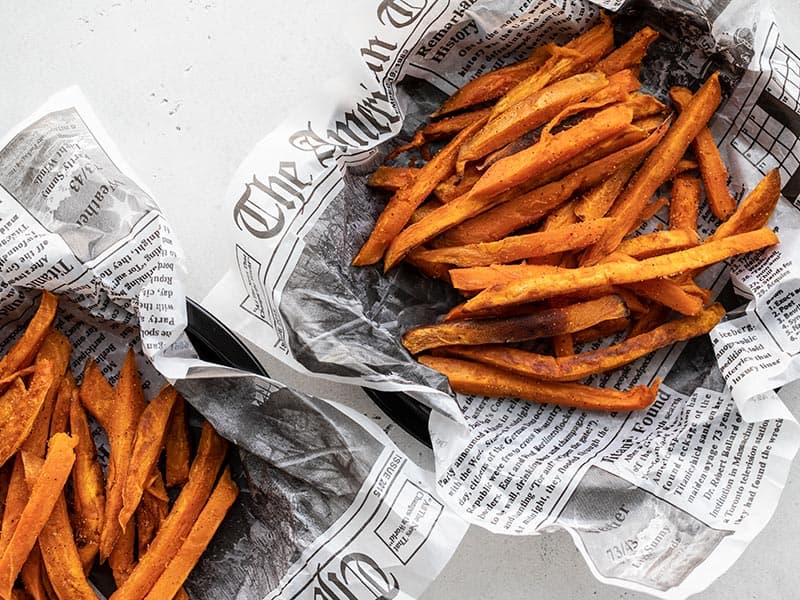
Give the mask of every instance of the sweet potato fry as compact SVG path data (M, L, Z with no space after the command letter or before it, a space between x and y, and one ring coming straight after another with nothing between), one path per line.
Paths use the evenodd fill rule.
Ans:
M140 501L148 480L157 462L164 445L170 413L177 397L177 391L170 385L165 385L146 407L142 413L138 423L134 442L132 447L130 461L122 493L123 505L119 515L119 523L123 530L127 528L128 524Z
M429 277L441 280L450 283L449 273L450 265L432 262L422 258L419 255L428 250L425 246L419 246L410 252L406 257L406 262L418 269L422 273Z
M371 175L368 181L369 186L390 191L396 191L403 187L412 184L420 169L409 167L401 167L379 166Z
M723 223L718 228L706 241L712 241L722 239L737 234L755 230L765 225L772 213L780 196L780 177L778 169L772 169L744 199L734 213Z
M6 467L11 466L10 474L5 498L5 502L0 529L0 557L3 555L17 526L18 522L29 496L29 491L25 483L24 472L24 467L21 460L21 455L17 453L13 462L9 461Z
M121 531L115 542L113 547L108 557L108 565L110 566L115 583L119 587L125 582L132 571L136 562L134 557L135 549L135 537L136 531L135 527L131 526Z
M105 495L102 469L96 458L96 450L86 413L76 394L73 394L70 405L70 430L72 435L77 437L76 458L72 473L75 537L84 571L88 573L99 550L100 534L102 528L105 505Z
M79 396L82 404L91 415L95 418L105 431L109 432L112 426L112 412L114 404L114 392L113 388L100 370L96 362L89 359L85 365L81 385L79 391Z
M573 208L573 212L581 221L585 221L604 217L644 157L643 155L628 161L611 173L609 177L583 194L576 202Z
M438 356L423 356L418 359L421 363L442 373L447 377L453 390L461 393L490 396L506 396L544 403L553 403L586 410L621 411L639 410L650 405L654 401L660 380L655 381L650 387L638 386L624 392L605 388L596 388L579 384L542 381L513 373L485 364Z
M0 467L21 447L33 428L36 419L44 403L48 391L53 383L54 375L52 362L48 360L42 360L36 363L30 386L27 390L21 380L16 379L0 398L0 422L3 426L0 430Z
M148 551L139 561L124 584L117 589L110 600L137 600L143 597L152 587L161 575L169 560L173 557L199 515L210 494L226 452L227 444L213 429L207 422L203 429L196 456L192 464L188 481L182 490L171 511L162 524Z
M669 229L671 230L658 231L625 239L620 244L617 251L637 259L642 259L666 253L689 248L699 245L701 241L696 231L691 229Z
M682 174L675 177L673 181L670 206L669 229L696 230L700 200L700 182L698 178L687 174Z
M50 328L55 316L58 301L56 296L47 291L43 291L40 298L40 303L38 308L23 334L0 361L0 378L3 378L29 365L49 332Z
M728 174L715 141L708 127L704 127L697 132L692 145L697 159L706 194L706 198L713 214L723 222L736 210L736 204L727 187ZM681 112L686 110L692 98L692 92L686 88L676 86L670 89L670 97Z
M551 210L565 201L576 192L597 184L607 178L609 172L613 172L631 159L642 156L653 148L661 139L667 130L665 126L634 144L615 151L571 172L562 179L542 186L526 193L509 198L495 207L455 227L442 236L442 245L462 245L470 243L495 241L520 228L534 223Z
M50 440L46 457L39 474L30 490L30 494L13 532L0 558L0 597L8 597L20 569L28 556L56 503L69 476L75 457L74 452L75 440L66 434L58 434Z
M169 501L160 471L154 468L154 478L148 488L144 491L141 502L137 508L136 515L138 556L142 556L146 552L169 511Z
M592 327L576 332L572 334L573 343L577 345L594 342L594 341L623 332L628 329L631 323L631 318L619 318L602 322Z
M626 235L634 234L642 225L651 219L663 208L669 204L667 197L660 197L648 203L647 203L638 216L633 222L627 232Z
M55 594L52 590L40 551L38 542L31 551L21 569L19 579L21 579L27 596L36 600L48 600L51 598L56 598Z
M526 133L535 129L549 121L570 105L586 98L609 85L605 75L594 72L578 74L545 87L524 99L515 106L513 111L506 111L490 121L470 140L461 147L458 159L459 163L477 160L502 147Z
M424 127L422 131L423 135L426 140L434 140L454 135L478 121L483 121L488 118L491 112L491 108L483 108L449 117L430 123Z
M569 225L556 229L516 236L507 237L499 241L448 247L420 252L418 257L432 262L449 264L464 267L510 263L518 260L584 248L598 239L612 222L612 219L598 219L591 221Z
M157 600L174 597L198 561L238 495L238 488L231 478L229 467L226 467L210 497L200 513L198 519L192 526L187 537L146 596L146 600Z
M191 452L189 434L186 413L186 401L179 395L173 407L165 443L165 452L166 456L165 469L166 486L171 487L183 484L187 480L190 466L190 456Z
M611 228L603 239L591 247L584 253L581 265L594 265L617 247L629 229L637 220L650 199L660 185L665 182L699 131L704 127L719 104L721 97L718 73L714 73L708 79L675 121L660 144L647 158L642 166L633 177L612 209L610 215L618 220L618 227Z
M473 291L482 290L506 283L523 280L530 276L539 276L545 273L559 274L564 270L556 266L546 265L514 264L516 265L494 265L474 267L456 268L450 270L451 281L454 288L464 291Z
M530 314L513 317L451 322L422 326L411 329L402 337L402 343L410 353L415 354L433 348L450 345L473 345L493 343L509 343L557 335L582 330L605 320L627 316L628 311L624 303L616 296L607 296L598 299L562 307L546 309Z
M73 395L78 393L77 385L73 376L71 373L66 373L61 379L58 389L51 419L49 432L50 437L56 433L61 432L67 432L69 424L69 413Z
M763 228L752 232L745 233L706 243L700 246L654 257L633 263L613 262L573 269L560 269L555 273L550 272L501 285L483 291L466 302L464 311L480 310L496 305L525 303L599 286L633 283L677 274L706 266L738 254L756 250L776 244L779 238L770 230Z
M678 163L673 170L671 174L671 179L678 175L685 172L699 169L698 168L698 164L696 161L689 159L681 159Z
M398 190L381 213L372 232L353 261L354 266L373 264L381 259L386 248L408 222L417 207L422 203L438 184L453 171L457 154L461 144L478 130L483 123L479 121L464 129L452 140L431 160L422 167L411 185Z
M500 98L493 109L492 118L510 109L530 95L540 90L549 84L579 72L587 70L613 48L613 27L610 20L603 15L602 22L581 35L574 38L563 47L553 49L552 56L545 61L543 65L524 80L509 90L505 95Z
M133 351L131 349L126 356L114 394L114 408L107 431L110 449L106 489L106 503L100 545L100 561L104 561L109 555L117 540L123 532L119 517L123 504L123 492L130 463L132 446L136 433L136 426L145 406L145 401Z
M596 69L608 75L627 69L638 66L644 57L649 47L659 36L658 32L648 26L638 31L624 44L613 51L597 63Z
M6 465L0 468L0 529L2 526L2 521L5 509L6 500L8 493L13 464L9 461Z
M50 583L58 598L96 600L97 596L87 582L74 539L63 492L59 492L53 509L38 538L38 544ZM32 488L35 484L45 460L31 454L23 453L26 482Z
M703 307L702 299L685 291L680 285L666 278L657 279L627 284L626 287L642 297L664 305L684 315L694 315L699 314Z
M507 369L524 376L550 381L575 381L589 376L618 368L665 346L707 333L720 321L725 312L721 305L715 304L695 316L677 319L636 337L631 337L617 344L565 358L557 358L502 346L450 346L445 349L447 354L492 365L499 368Z

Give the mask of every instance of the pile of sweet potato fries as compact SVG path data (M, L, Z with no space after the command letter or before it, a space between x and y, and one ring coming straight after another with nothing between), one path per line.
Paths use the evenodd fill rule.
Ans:
M115 387L111 386L94 360L87 363L79 385L69 369L71 345L66 337L52 326L57 310L57 297L44 291L36 313L25 331L0 362L0 599L97 599L87 577L97 560L109 562L117 587L111 599L157 599L188 598L182 586L239 493L227 467L222 469L228 445L206 421L193 460L184 400L167 384L147 403L132 352L127 355ZM110 443L106 478L98 460L87 412L103 427ZM176 499L172 503L166 488L175 488ZM163 452L164 472L158 467Z
M506 396L600 410L636 410L653 402L660 381L623 391L590 387L576 381L626 364L660 348L709 332L725 313L694 280L706 267L735 255L773 246L779 238L765 225L781 194L778 170L770 172L738 205L727 188L728 174L707 124L722 100L718 74L714 72L694 94L684 87L669 90L674 109L640 91L639 68L649 46L659 35L647 26L615 49L612 23L605 16L600 23L562 46L544 45L523 61L477 77L451 96L409 143L396 149L387 160L418 147L426 161L422 167L381 166L371 175L370 185L394 193L352 264L369 265L383 260L385 271L405 260L429 276L445 279L467 298L438 323L411 329L401 342L420 362L447 375L453 390L470 394ZM698 216L703 196L720 224L714 233L702 240L698 233ZM668 203L669 227L638 235L643 225ZM623 341L576 354L573 345L624 333ZM531 340L552 339L553 354L530 351ZM671 181L670 198L653 198L661 186ZM450 139L431 157L431 144Z

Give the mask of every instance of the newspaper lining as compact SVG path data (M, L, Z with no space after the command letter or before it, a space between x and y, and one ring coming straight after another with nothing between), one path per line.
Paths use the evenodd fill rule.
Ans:
M799 268L788 242L704 273L703 283L722 296L731 315L710 336L655 353L618 372L591 378L594 384L622 387L666 377L655 405L640 413L602 415L508 400L453 396L440 376L416 364L399 343L400 334L412 326L433 321L454 304L450 291L402 266L384 276L378 268L353 269L349 265L386 200L365 186L366 177L392 148L407 140L447 95L478 74L524 57L537 44L563 41L596 21L598 8L587 2L383 2L371 11L372 22L353 24L361 39L362 70L345 74L319 104L304 108L256 146L237 171L228 192L235 243L235 264L205 300L231 327L300 372L340 382L406 392L435 409L431 421L438 491L445 503L470 522L503 533L532 534L555 526L567 528L598 579L665 598L682 598L703 589L731 565L772 514L800 440L800 432L776 390L798 378L795 297ZM731 188L739 200L771 168L781 169L784 196L770 225L787 241L798 235L799 153L797 146L800 60L783 42L766 7L737 1L679 3L655 1L627 7L615 2L600 4L620 11L615 27L625 36L647 23L662 33L643 66L644 86L662 95L673 84L696 86L715 69L720 71L726 100L711 125L732 175ZM700 231L713 230L713 217L707 211L701 216Z

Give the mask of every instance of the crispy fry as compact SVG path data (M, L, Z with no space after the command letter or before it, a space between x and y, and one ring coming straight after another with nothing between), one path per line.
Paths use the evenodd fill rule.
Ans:
M721 239L744 232L756 230L766 224L774 209L780 196L780 176L777 168L769 172L745 198L740 205L727 221L721 224L717 229L706 241L712 241Z
M631 225L626 234L627 235L634 233L645 223L655 216L661 209L669 204L668 198L660 197L645 205L638 217Z
M665 346L707 333L718 323L725 313L724 308L717 303L693 317L684 317L660 326L648 332L608 347L563 358L557 358L502 346L452 346L445 349L448 354L493 365L529 377L550 381L575 381L589 376L618 368Z
M108 564L111 568L115 583L119 587L126 581L133 569L135 564L134 551L135 553L135 535L136 531L135 527L131 526L123 530L117 538L111 551L108 557Z
M424 146L426 141L421 130L417 130L410 141L395 148L387 154L386 159L388 161L392 160L401 154L408 151Z
M692 175L682 174L675 177L673 182L670 206L669 229L696 230L700 200L700 180Z
M540 232L553 234L552 232L568 227L574 226L578 224L578 219L574 212L576 199L572 199L553 210L546 218L540 228ZM561 252L572 250L572 248L564 248ZM581 246L573 249L577 250L586 246ZM600 222L608 222L608 220L604 220Z
M615 73L624 69L628 69L638 66L644 57L649 47L659 36L658 32L648 26L638 31L624 44L610 53L610 54L598 62L595 68L600 71L608 75Z
M610 215L618 220L618 227L611 228L602 240L584 252L581 265L594 265L617 247L628 230L637 220L650 199L657 189L669 176L698 132L704 127L719 104L721 96L718 73L714 73L708 79L670 128L663 140L647 158L642 166L633 177L612 209Z
M421 258L419 255L428 250L425 246L421 246L411 251L406 257L406 262L418 269L422 273L432 278L439 279L449 283L450 282L449 273L450 265L441 263L437 263Z
M544 273L558 274L563 270L556 266L546 265L514 264L516 265L494 265L475 267L456 268L450 270L451 281L454 288L464 291L473 291L486 289L496 285L522 280L529 276L538 276Z
M475 110L432 122L423 128L423 135L426 140L434 140L457 134L458 132L478 121L482 121L489 117L492 109L489 108Z
M509 343L557 335L582 330L605 320L627 316L628 312L624 303L616 296L607 296L598 299L557 308L552 308L521 316L481 320L459 321L422 326L411 329L402 337L402 343L410 353L415 354L433 348L450 345L473 345L503 342Z
M38 544L50 583L59 599L79 599L96 600L97 596L88 584L73 536L63 492L60 492L51 513L38 538ZM23 453L26 482L32 488L35 484L43 466L44 460L34 455Z
M24 474L24 468L21 460L21 456L18 452L13 463L7 463L12 466L5 498L5 504L3 513L2 524L0 527L0 558L5 551L16 528L29 496L29 492L25 483Z
M635 262L614 262L574 269L560 269L555 273L550 272L501 285L485 290L465 303L465 311L479 310L500 304L521 304L603 285L625 284L674 275L706 266L738 254L771 246L778 242L777 236L769 229L763 228L758 230L706 243L700 246Z
M157 462L164 445L170 413L177 397L177 391L170 385L165 385L146 407L142 413L137 426L135 439L132 448L129 466L124 484L122 495L123 505L118 517L121 528L125 530L140 501L147 482Z
M572 334L566 333L568 334L561 334L553 337L553 350L555 355L559 357L574 355L574 344Z
M628 161L611 173L609 177L582 195L576 202L573 208L573 212L580 220L585 221L604 217L644 157L642 155Z
M715 141L708 127L703 127L696 135L692 144L696 155L708 202L712 212L720 221L725 221L736 210L736 204L727 187L728 174ZM670 97L676 105L680 111L685 111L692 98L691 90L681 87L672 87L670 91Z
M106 489L106 503L100 545L100 558L101 562L107 558L123 531L119 518L123 503L123 492L131 457L131 452L136 432L136 425L145 405L144 397L133 351L128 351L114 392L114 408L107 431L110 449Z
M69 476L75 457L74 452L75 440L66 434L57 434L50 440L45 461L35 482L31 488L29 497L0 559L0 597L8 597L15 579L49 517Z
M670 179L678 175L687 171L696 170L698 169L698 164L696 161L689 159L681 159L672 171Z
M398 190L381 213L370 236L353 261L353 265L364 265L373 264L380 260L389 244L408 222L416 208L422 203L438 184L453 171L458 150L463 142L479 129L483 122L479 121L464 129L452 140L430 161L420 170L411 186Z
M230 476L230 470L227 466L208 501L201 511L197 520L192 526L190 531L178 550L145 598L149 600L157 600L174 597L179 591L182 585L194 567L238 495L238 488Z
M137 537L138 555L141 556L146 552L169 511L169 502L161 473L158 469L154 469L154 477L150 486L145 490L136 512Z
M602 322L592 327L576 332L572 334L573 343L578 345L588 343L625 331L630 326L631 318L619 318Z
M70 430L72 435L77 437L76 458L72 473L75 537L84 571L88 573L99 550L100 534L102 527L105 505L105 493L102 469L96 458L96 450L86 413L78 398L77 394L73 393L70 405Z
M608 80L604 75L594 72L578 74L543 88L519 102L512 111L508 111L491 120L462 147L459 153L458 162L464 162L477 160L495 150L499 149L526 133L548 122L568 106L590 96L608 85Z
M186 416L186 402L180 395L174 404L165 443L165 449L166 459L165 464L166 486L171 487L183 484L188 478L191 451L188 426Z
M551 83L587 69L595 63L613 48L613 29L610 19L602 15L601 23L582 34L574 38L562 48L554 48L552 56L545 61L543 65L524 80L512 88L502 97L498 101L493 109L492 118L514 107L517 103Z
M699 245L701 241L696 231L691 229L669 229L671 230L658 231L629 238L622 241L617 250L618 252L638 259L642 259L666 253L689 248Z
M139 600L150 590L162 573L168 561L173 557L196 520L210 494L226 452L227 444L213 429L210 424L205 422L196 457L192 464L188 481L182 490L171 511L162 524L148 551L140 560L123 585L111 596L111 600Z
M0 530L2 526L2 521L5 510L6 498L7 498L13 464L9 461L6 465L0 468Z
M82 381L79 392L79 396L82 404L91 415L95 418L105 431L109 432L112 426L112 420L111 416L114 403L114 390L100 370L96 362L89 359L85 365Z
M35 600L46 600L56 597L54 593L50 593L52 590L42 558L38 542L31 551L22 567L19 578L22 580L26 593Z
M0 361L0 378L3 378L29 365L41 345L48 334L57 309L57 297L46 290L41 294L39 307L23 334ZM0 386L0 392L4 389Z
M534 223L551 210L565 201L576 192L597 184L607 178L609 172L613 172L628 161L638 156L642 156L656 145L666 132L666 125L643 140L602 157L568 174L562 179L537 188L529 192L513 197L486 212L464 222L446 233L442 238L444 245L462 245L471 243L495 241L520 228Z
M464 267L510 263L522 259L543 256L554 253L583 248L597 240L611 223L612 219L598 219L591 221L570 225L557 229L504 238L500 241L448 247L420 252L418 258L437 263L443 263Z
M469 165L461 176L455 174L449 179L437 185L434 191L435 198L443 203L447 203L469 191L481 176L480 172L474 165Z
M61 379L57 392L56 400L51 419L49 433L50 437L56 433L68 431L70 406L73 394L77 394L77 386L74 377L71 373L66 373Z
M0 433L0 467L4 464L22 445L33 428L36 419L44 403L48 391L54 380L53 363L48 360L42 360L36 363L35 370L27 391L22 381L17 378L0 398L0 422L2 426Z
M396 191L403 187L412 184L420 169L409 167L401 167L379 166L371 175L368 181L368 186L391 191Z
M702 299L683 290L681 286L665 278L627 284L626 286L638 295L664 305L684 315L694 315L699 314L703 307Z
M526 377L485 364L437 356L423 356L418 359L422 364L441 372L447 377L453 390L465 394L492 396L508 396L537 402L558 404L586 410L623 411L639 410L650 405L654 400L660 381L658 380L649 387L637 386L626 392L571 383L548 382Z

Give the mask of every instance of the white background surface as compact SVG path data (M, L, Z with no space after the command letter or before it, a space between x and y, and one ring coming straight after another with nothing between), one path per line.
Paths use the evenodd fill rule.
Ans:
M5 131L35 109L53 92L78 83L127 160L149 186L176 231L189 260L188 296L200 300L223 273L227 259L226 228L230 220L222 201L226 186L237 164L261 137L321 88L320 84L357 58L357 46L347 40L348 19L356 8L349 2L260 2L197 0L151 2L144 0L45 2L0 1L0 130ZM448 567L424 596L425 600L484 599L638 599L646 596L600 585L592 577L569 537L563 533L523 538L494 536L473 527ZM800 551L800 468L796 461L775 517L731 570L696 599L800 599ZM358 390L300 378L266 358L271 375L321 396L348 401L386 426L411 457L430 466L430 452L390 423ZM775 6L785 37L796 50L800 48L800 12L796 0L779 0ZM790 409L800 416L800 399Z

